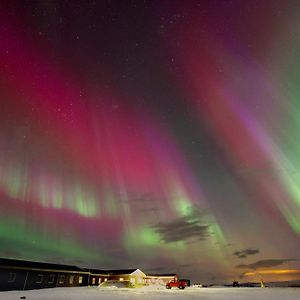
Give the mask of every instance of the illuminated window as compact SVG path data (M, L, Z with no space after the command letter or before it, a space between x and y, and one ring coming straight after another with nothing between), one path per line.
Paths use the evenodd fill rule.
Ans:
M48 283L51 284L53 284L55 280L55 275L54 274L50 274Z
M83 280L83 276L79 276L79 278L78 283L81 284L82 284Z
M8 279L8 283L12 283L15 282L16 277L16 273L12 272L10 272L9 275Z
M98 279L98 284L102 283L101 282L101 278Z
M59 284L64 284L65 278L65 276L64 275L60 275L59 280Z
M70 275L69 280L69 284L73 284L74 280L74 275Z
M119 278L119 281L123 281L125 279L123 278Z
M104 279L105 283L108 279L106 278Z
M92 284L95 284L96 282L96 278L92 278Z
M38 278L36 282L37 283L42 283L43 279L43 274L38 274Z

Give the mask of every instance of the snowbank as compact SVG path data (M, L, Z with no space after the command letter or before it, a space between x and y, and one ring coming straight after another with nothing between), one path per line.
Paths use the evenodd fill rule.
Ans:
M117 300L136 299L151 300L160 299L164 300L185 299L216 300L300 300L300 288L243 288L187 288L183 290L175 289L168 290L160 287L155 286L153 287L150 286L137 289L119 288L114 289L102 287L59 288L27 291L20 291L0 292L0 300L16 300L25 295L26 300L95 300L99 299L108 300Z

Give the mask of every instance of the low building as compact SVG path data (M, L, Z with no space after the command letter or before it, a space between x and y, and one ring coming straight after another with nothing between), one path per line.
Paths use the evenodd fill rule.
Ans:
M107 271L95 269L89 269L89 276L88 285L93 286L97 286L104 282L108 280L110 276L109 275Z
M146 276L146 274L139 269L123 269L119 270L106 270L109 276L109 280L120 281L125 281L129 282L133 285L142 285L144 284L144 280Z
M0 258L0 291L15 290L26 290L56 287L79 286L83 286L88 285L88 279L90 274L88 270L73 266L54 264L8 259Z
M176 273L172 273L170 274L148 274L144 279L145 284L148 285L166 285L166 283L167 283L174 280L177 281L179 278L177 274Z
M87 285L97 286L106 281L124 282L124 286L128 286L155 285L159 284L164 285L173 280L178 280L178 274L146 274L139 269L130 269L108 270L90 269L67 265L63 265L28 261L0 258L0 291L17 290L25 290L58 287L89 286Z

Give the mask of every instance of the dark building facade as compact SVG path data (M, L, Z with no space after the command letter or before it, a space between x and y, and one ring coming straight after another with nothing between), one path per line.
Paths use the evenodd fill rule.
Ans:
M37 289L57 287L80 286L87 286L89 282L90 273L88 269L84 269L72 266L53 264L7 259L0 259L0 291L17 290L22 290Z
M144 285L159 284L165 285L168 282L172 280L178 280L178 274L157 274L147 275L139 269L105 270L81 268L74 266L35 262L10 259L0 258L0 291L19 290L25 290L49 288L60 287L91 286L97 286L108 281L129 283L133 287Z
M146 285L158 284L163 285L171 281L175 281L179 280L179 278L178 274L174 273L169 274L169 273L167 274L147 274L147 275L144 280Z
M107 271L100 270L94 269L89 269L90 274L88 282L88 285L93 286L97 286L105 281L107 281L109 279L109 275Z

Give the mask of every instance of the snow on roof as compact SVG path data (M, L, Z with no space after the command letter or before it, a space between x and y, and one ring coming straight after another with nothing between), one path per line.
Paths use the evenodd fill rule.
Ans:
M137 270L139 269L136 268L134 269L121 269L105 270L105 272L106 272L110 275L122 275L126 274L130 275L131 274Z
M173 273L168 273L164 274L148 274L145 276L150 277L174 277L178 275L179 274Z

